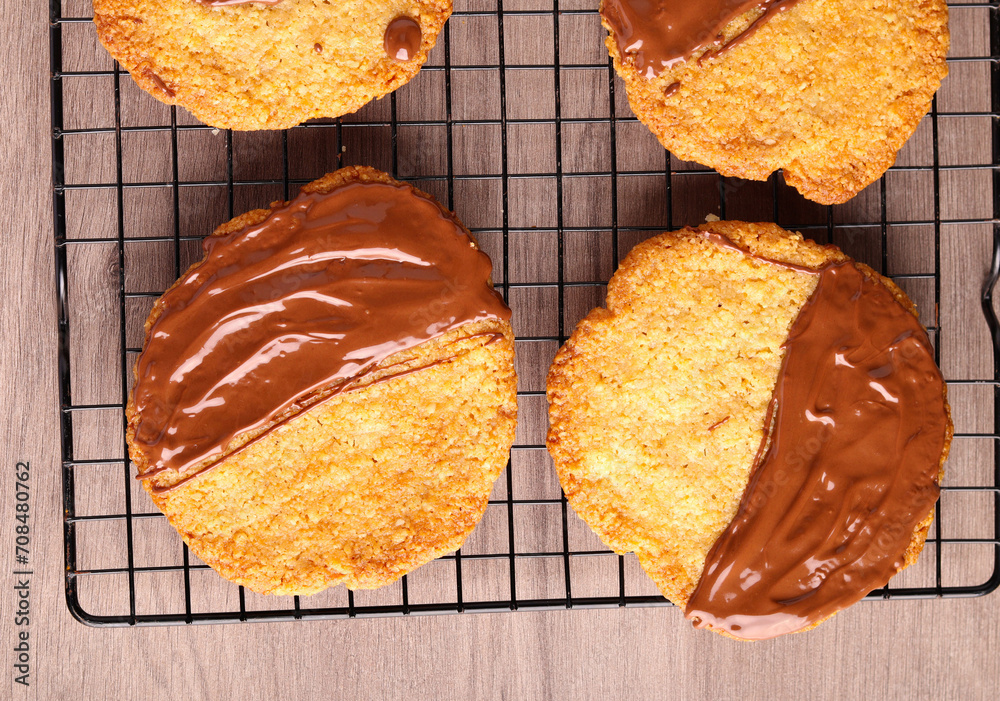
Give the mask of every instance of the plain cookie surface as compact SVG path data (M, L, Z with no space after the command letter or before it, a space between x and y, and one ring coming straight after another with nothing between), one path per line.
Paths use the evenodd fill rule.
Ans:
M400 87L417 74L452 10L451 0L391 0L375 3L362 0L281 0L272 6L256 3L211 7L192 0L94 0L94 19L100 40L116 60L131 73L137 84L162 102L183 106L205 123L215 127L245 130L290 128L310 118L342 116ZM383 34L392 19L406 15L421 23L422 37L419 52L409 61L399 62L386 55Z
M596 308L579 324L555 358L547 382L551 426L547 443L569 503L607 545L619 553L635 552L643 568L667 598L683 608L699 581L710 549L736 513L764 432L765 417L780 370L788 330L815 288L818 276L781 267L715 244L691 229L661 234L634 247L609 283L606 308ZM771 224L716 222L699 227L724 236L758 256L813 269L850 259L834 247L821 246ZM914 532L905 563L910 565L920 553L931 519L929 515ZM866 275L880 279L906 310L914 309L898 287L860 264Z
M802 0L772 17L742 43L701 63L699 53L649 80L641 75L630 56L623 58L612 35L605 42L626 85L631 108L668 150L679 158L709 166L726 176L765 181L773 171L784 169L785 181L811 200L824 204L844 203L883 174L930 107L933 96L947 72L945 58L950 44L945 0ZM724 33L727 41L743 32L761 12L753 10L730 22Z

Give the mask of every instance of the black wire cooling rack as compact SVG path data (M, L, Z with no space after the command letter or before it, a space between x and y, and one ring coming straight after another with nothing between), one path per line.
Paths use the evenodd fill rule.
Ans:
M705 215L775 222L824 242L831 241L898 282L918 304L948 383L957 432L933 526L922 559L869 599L976 596L1000 585L1000 453L998 449L1000 327L993 312L992 289L1000 273L1000 130L1000 20L997 3L950 3L953 35L949 77L924 121L887 175L845 206L823 207L808 203L774 176L767 184L732 180L669 156L634 118L604 48L595 0L460 0L422 73L398 92L340 120L320 120L283 132L244 134L216 131L145 96L99 47L85 0L52 0L50 30L54 224L59 314L66 597L72 615L88 625L113 626L465 612L666 605L632 557L608 552L566 505L545 450L544 376L549 362L578 319L603 300L605 282L631 244L662 230L700 222ZM460 551L422 567L392 586L371 592L346 592L341 586L311 597L262 597L224 581L190 553L136 483L124 443L124 403L151 302L195 259L201 237L232 215L294 195L297 186L349 163L368 163L430 191L458 213L494 259L496 284L514 309L519 377L519 430L509 465L493 492L484 520Z

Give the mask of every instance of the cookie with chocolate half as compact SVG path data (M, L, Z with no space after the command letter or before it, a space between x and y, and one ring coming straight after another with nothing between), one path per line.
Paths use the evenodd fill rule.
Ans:
M311 118L342 116L400 87L417 74L452 10L452 0L392 0L380 2L349 0L94 0L94 19L99 38L110 53L132 75L138 85L164 103L183 106L208 125L239 130L285 129Z
M491 285L491 263L461 223L429 196L370 168L345 168L306 185L294 200L244 214L219 227L204 243L205 258L191 267L156 303L146 323L146 338L127 408L129 452L146 489L195 554L228 579L261 593L310 594L341 582L350 588L376 588L443 554L456 550L482 517L494 481L506 465L515 430L516 391L510 311Z
M821 246L771 224L716 222L655 237L638 245L626 258L608 285L607 307L591 311L556 356L547 380L551 425L547 444L571 507L618 553L635 552L647 575L697 624L740 639L760 639L810 628L879 587L917 558L929 527L952 432L944 382L934 362L934 351L910 301L896 285L831 246Z
M625 84L633 112L675 156L712 167L724 175L762 181L781 168L786 182L810 199L823 204L844 203L883 174L930 107L933 96L947 72L945 60L949 45L946 0L715 0L695 3L684 0L601 0L602 21L609 34L605 43Z

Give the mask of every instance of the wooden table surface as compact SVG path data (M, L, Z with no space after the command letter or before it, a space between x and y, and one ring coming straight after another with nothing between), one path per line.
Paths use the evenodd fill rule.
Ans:
M0 260L3 299L0 365L2 369L0 527L4 543L0 568L0 688L10 688L0 697L17 699L180 698L292 699L335 698L788 698L995 698L1000 684L1000 595L958 600L863 602L813 632L758 644L742 644L691 629L676 609L625 609L456 615L365 620L110 629L87 628L70 617L64 599L63 543L56 354L57 337L52 236L47 6L37 2L9 4L2 53L4 83L0 94L3 224L6 251ZM32 473L31 686L15 685L12 664L15 644L14 465L29 460ZM984 261L971 265L972 274L982 276Z

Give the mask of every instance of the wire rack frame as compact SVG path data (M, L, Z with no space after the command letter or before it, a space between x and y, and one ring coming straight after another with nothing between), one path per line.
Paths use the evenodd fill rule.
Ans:
M671 605L660 596L626 594L625 557L617 556L617 596L574 595L571 559L610 555L610 550L571 550L566 497L547 499L516 499L509 462L504 499L490 499L491 506L507 510L507 550L473 554L458 552L441 559L455 563L455 594L452 600L431 604L410 602L407 576L402 578L400 603L389 605L361 605L349 591L345 606L315 607L295 596L291 609L250 610L242 586L233 610L199 611L192 606L191 575L209 567L193 562L185 545L180 565L138 566L133 557L134 526L143 520L163 518L161 514L136 511L131 496L132 469L128 460L74 457L74 419L89 411L116 411L125 427L124 403L75 404L71 395L69 249L110 239L67 236L67 193L80 189L113 191L117 207L116 238L119 312L121 397L127 397L130 379L129 355L141 349L129 346L125 332L127 301L157 297L161 291L128 292L125 280L123 137L131 132L164 132L170 134L171 179L128 183L127 188L170 188L174 217L172 236L129 237L127 241L172 242L175 274L181 273L180 242L201 238L180 235L181 189L217 185L226 188L229 216L234 216L234 190L241 185L279 186L286 200L305 179L289 178L289 131L281 133L282 177L271 179L234 178L233 134L226 132L226 176L224 180L183 180L178 176L179 135L212 127L178 123L178 110L170 108L170 125L126 126L122 121L121 84L128 76L117 64L109 71L63 71L63 28L92 21L90 17L63 16L61 0L50 0L50 29L54 236L58 303L60 404L67 606L76 619L91 626L124 626L338 618L443 613ZM618 170L616 143L619 125L637 121L632 115L616 115L616 92L621 90L611 63L560 63L560 17L596 14L595 9L561 9L559 0L553 0L549 10L505 10L504 0L496 0L495 11L456 11L438 39L443 46L443 64L424 66L423 71L444 73L446 118L439 120L397 120L397 97L390 95L390 119L302 125L294 129L332 128L340 154L347 130L379 127L391 129L392 175L402 180L443 181L448 208L454 208L456 182L484 179L499 180L502 209L502 278L496 285L506 298L517 288L554 288L557 294L558 328L555 335L518 336L518 342L564 342L568 334L564 311L567 289L605 285L605 280L568 280L564 271L565 234L592 229L564 225L564 186L573 178L601 176L610 179L612 258L617 268L620 230L656 232L674 225L672 189L679 174L665 151L662 170ZM982 288L982 308L993 342L992 380L951 380L949 386L979 385L991 390L994 415L992 432L956 434L956 438L990 439L992 446L991 485L947 485L942 492L981 492L991 497L993 511L982 516L992 524L992 538L944 538L940 502L927 543L933 544L934 584L920 587L887 587L871 593L869 599L968 597L991 593L1000 583L1000 327L993 306L993 289L1000 275L1000 79L1000 3L950 3L951 9L975 8L989 12L989 55L948 59L950 63L985 62L990 66L990 112L940 112L935 98L930 114L933 143L932 165L894 166L892 172L931 171L935 202L931 218L895 220L888 216L886 178L880 180L880 220L853 224L835 220L834 208L827 208L827 222L795 227L810 236L832 236L835 228L862 226L879 228L883 273L887 272L888 235L895 224L933 226L935 272L889 276L898 279L933 281L935 302L941 298L941 227L958 224L984 224L992 228L993 260L990 274ZM532 228L557 235L558 276L555 282L516 282L509 276L511 182L541 177L555 180L557 208L555 226ZM63 88L67 81L87 77L110 77L114 87L114 127L64 128ZM965 219L941 217L941 174L963 168L991 171L993 212L991 218ZM939 121L964 117L988 117L992 139L991 163L979 165L942 165L939 156ZM114 181L83 184L65 182L65 137L77 134L113 135L116 153ZM447 132L447 174L400 178L398 133L402 126L438 126ZM618 180L634 176L662 176L667 220L660 226L619 226ZM508 71L552 69L556 106L552 119L508 119ZM123 512L81 516L76 513L75 473L79 467L96 464L118 465L124 505ZM507 65L505 59L505 17L551 17L554 49L552 63ZM467 70L493 70L499 73L499 119L453 119L452 76ZM453 161L454 128L467 125L500 127L500 173L487 175L456 174ZM551 173L510 173L508 128L523 124L553 125L555 132L555 169ZM78 567L77 529L88 522L113 521L124 523L127 559L124 567L89 569ZM575 124L606 123L611 139L609 170L563 172L563 128ZM459 18L497 18L498 62L473 65L452 65L452 27ZM515 548L515 506L548 505L560 511L562 548L558 551L520 552ZM606 77L608 117L563 117L561 94L562 71L602 71ZM136 611L136 575L179 572L183 577L184 612L145 614ZM992 547L992 572L984 581L947 585L942 579L942 551L958 544ZM484 601L463 598L463 563L483 559L507 562L510 597ZM540 598L518 596L517 568L530 558L560 558L564 596ZM117 614L87 612L78 595L81 580L106 575L125 576L128 583L128 607ZM739 183L720 177L717 209L726 218L727 198ZM778 177L771 177L774 222L781 216ZM519 398L544 396L543 390L519 391ZM513 450L542 450L544 445L521 445ZM930 324L927 329L936 337L940 329Z

